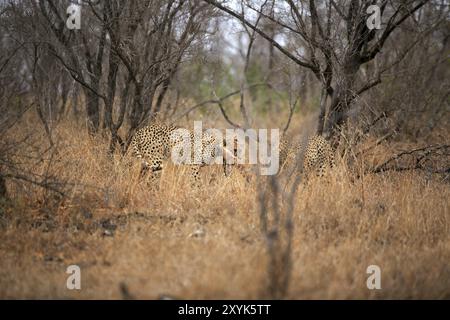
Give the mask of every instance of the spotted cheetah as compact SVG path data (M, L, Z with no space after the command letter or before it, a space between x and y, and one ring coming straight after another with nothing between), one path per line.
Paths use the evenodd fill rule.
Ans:
M180 144L182 137L176 134L176 130L181 128L176 126L157 123L142 128L137 131L133 137L130 144L130 148L132 156L142 160L142 167L140 175L141 178L150 171L150 178L153 183L159 178L165 161L171 158L173 146ZM229 152L224 146L222 141L216 141L214 136L203 133L203 138L201 146L202 150L200 150L201 154L208 154L210 159L214 159L218 148L222 148L224 155ZM207 164L203 161L199 164L190 164L190 169L194 184L198 184L199 180L199 172L201 167ZM194 135L192 131L190 131L189 141L194 141ZM190 159L193 163L193 156L191 155ZM196 152L190 152L193 154Z
M280 170L288 168L288 170L292 170L294 165L302 169L302 171L306 181L313 171L319 176L323 176L326 170L334 165L334 156L331 145L323 136L315 135L308 140L306 144L301 142L295 143L290 139L285 136L280 139L280 152L279 156L280 162Z
M315 135L309 139L308 143L305 150L303 164L303 173L306 181L312 173L316 173L317 176L323 176L325 172L334 166L334 153L332 148L329 142L323 137L319 135Z

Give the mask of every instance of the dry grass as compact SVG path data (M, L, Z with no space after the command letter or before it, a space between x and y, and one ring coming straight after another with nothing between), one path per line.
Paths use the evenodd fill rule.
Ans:
M59 151L55 156L51 170L62 179L77 183L77 187L71 188L67 199L61 201L42 189L29 186L20 188L11 182L8 186L13 202L3 205L0 228L0 298L95 298L122 299L120 286L124 284L136 299L153 299L165 294L179 298L244 299L263 298L267 296L267 259L265 242L260 230L256 181L249 182L237 172L228 178L222 176L219 168L205 170L205 186L197 190L189 188L182 171L171 167L164 173L159 193L149 190L144 182L137 182L137 168L125 166L118 155L112 160L106 156L107 140L101 138L91 139L72 124L63 124L55 133ZM317 180L299 188L295 198L292 274L287 299L386 298L450 298L450 239L449 184L419 172L388 173L372 175L353 181L342 166L338 166L326 181ZM66 290L66 267L71 264L80 265L82 274L82 291ZM366 286L366 267L372 264L379 265L382 272L382 290L368 290ZM35 129L36 140L32 145L45 144L45 136ZM34 170L46 170L46 161L35 165ZM20 130L10 134L25 135Z

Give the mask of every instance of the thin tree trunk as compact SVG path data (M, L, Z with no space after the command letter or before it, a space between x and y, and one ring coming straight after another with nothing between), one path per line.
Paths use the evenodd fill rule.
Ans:
M47 136L50 144L52 147L54 144L54 143L52 139L52 136L49 124L48 125L48 121L45 116L42 110L42 107L39 101L38 102L36 105L36 107L37 113L43 125Z
M6 182L3 176L0 175L0 199L3 198L7 198L7 195Z
M90 134L94 134L98 132L100 122L99 107L99 101L98 96L94 94L88 90L83 90L85 91L86 103L86 110L88 118L88 129Z
M320 135L322 135L323 134L326 117L327 101L328 94L327 93L326 88L323 88L321 93L320 104L320 112L318 122L317 134Z
M161 111L161 106L170 84L170 77L163 82L162 87L157 98L157 99L154 112L153 115L153 117L157 117L159 112Z

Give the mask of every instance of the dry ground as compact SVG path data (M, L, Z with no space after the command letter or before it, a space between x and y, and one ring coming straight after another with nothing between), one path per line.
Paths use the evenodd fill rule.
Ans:
M159 193L149 190L144 182L138 182L136 168L123 165L118 156L111 160L106 155L107 139L90 139L75 126L63 125L55 134L59 152L53 155L51 169L46 166L49 161L34 164L35 170L51 170L61 179L78 184L70 189L69 197L62 200L39 188L9 183L8 187L13 200L2 204L0 215L0 298L96 298L119 299L124 297L123 288L127 288L129 294L138 299L153 299L166 295L186 299L206 298L211 299L250 299L267 297L267 264L266 243L260 229L257 183L253 179L249 182L235 170L229 178L220 175L220 168L206 170L204 180L214 173L216 179L197 190L187 189L182 171L171 168L164 173ZM366 176L353 182L341 164L326 181L319 180L300 186L295 196L292 275L287 295L288 299L385 298L450 298L450 182L417 171L395 172ZM82 289L77 291L66 290L66 267L74 263L81 267ZM380 266L382 274L382 290L368 290L366 286L366 268L373 264ZM35 134L24 153L31 154L38 144L45 144L45 135ZM18 137L26 133L14 132Z

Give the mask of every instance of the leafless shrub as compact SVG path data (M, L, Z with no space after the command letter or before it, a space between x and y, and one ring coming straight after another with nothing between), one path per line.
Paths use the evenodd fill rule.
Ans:
M19 52L24 48L24 44L19 42L9 36L2 18L0 26L2 36L0 43L1 48L0 52L0 112L2 116L0 123L0 196L4 198L8 197L7 181L21 188L27 185L37 186L60 196L64 194L66 183L56 176L52 169L55 160L54 156L56 151L52 142L50 147L41 145L35 128L24 130L19 136L12 133L15 128L19 126L24 114L31 112L36 104L27 92L28 87L26 77L17 77L23 65ZM41 171L34 171L33 168L45 162L45 169ZM50 134L47 126L45 131Z

